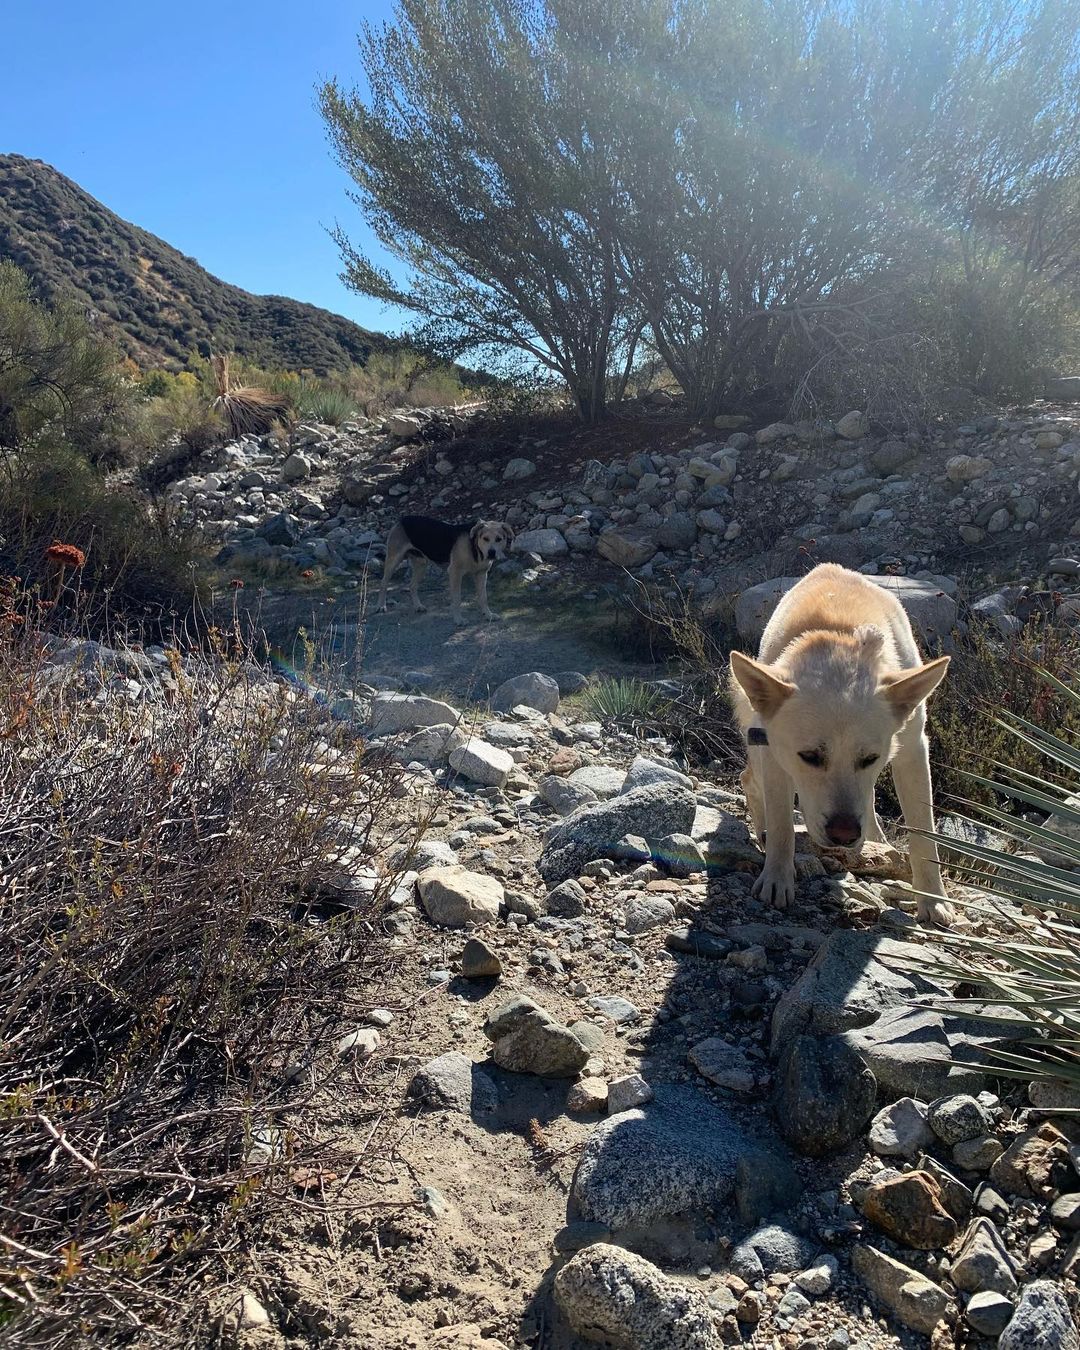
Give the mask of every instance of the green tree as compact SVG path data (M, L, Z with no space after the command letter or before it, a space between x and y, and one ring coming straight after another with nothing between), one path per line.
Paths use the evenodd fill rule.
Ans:
M618 184L610 145L594 135L588 107L593 96L549 11L532 0L509 0L494 6L482 0L401 0L395 24L363 29L360 54L370 91L366 97L330 82L322 91L322 107L337 155L357 185L356 198L378 242L405 266L409 279L403 283L340 236L347 282L357 290L411 310L424 320L423 338L451 356L470 351L515 351L562 378L586 421L603 415L611 379L622 382L640 328L618 265L615 202Z
M111 435L121 423L132 399L131 387L120 369L117 353L95 331L84 311L74 302L62 301L51 308L35 299L29 278L10 261L0 261L0 444L19 447L51 427L94 460L106 452Z

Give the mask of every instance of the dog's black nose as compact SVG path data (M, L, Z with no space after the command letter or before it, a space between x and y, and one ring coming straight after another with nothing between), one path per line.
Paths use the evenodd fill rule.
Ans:
M851 814L838 813L825 820L825 833L830 842L841 847L850 846L861 836L861 822Z
M488 555L490 559L495 559L497 555L497 551L493 548L488 549Z

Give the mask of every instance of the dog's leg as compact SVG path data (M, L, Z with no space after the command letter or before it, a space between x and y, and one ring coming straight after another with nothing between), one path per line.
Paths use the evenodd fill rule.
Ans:
M489 568L485 568L476 574L475 583L478 602L484 617L489 620L495 620L498 616L490 610L487 595L487 587Z
M752 753L752 774L761 783L764 799L765 865L752 890L753 895L772 903L777 909L785 909L793 902L795 895L794 844L794 788L791 779L766 749Z
M426 612L426 607L421 601L419 595L419 585L426 571L427 563L423 557L414 556L410 559L411 570L410 592L414 611L418 613Z
M448 575L449 594L453 621L457 626L462 626L465 622L461 612L461 601L462 573L452 556L449 564Z
M752 766L749 762L739 779L745 796L748 811L751 817L754 833L760 845L764 847L766 829L764 804Z
M399 566L405 554L390 546L392 541L388 541L387 550L384 562L377 608L377 612L386 612L387 589L390 579Z
M931 776L928 741L925 734L925 714L920 708L900 736L897 753L892 763L894 782L906 825L909 829L930 832L934 829ZM948 926L953 921L954 911L947 901L935 840L909 833L909 853L914 889L942 899L936 900L921 894L916 902L920 922Z
M871 800L863 814L864 826L864 839L870 842L884 843L888 842L876 812L873 796L871 793Z

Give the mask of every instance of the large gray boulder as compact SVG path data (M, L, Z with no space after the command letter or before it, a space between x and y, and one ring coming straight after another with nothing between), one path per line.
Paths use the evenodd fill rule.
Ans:
M433 726L456 725L461 721L461 713L449 704L423 696L384 692L376 693L372 702L371 715L371 731L374 736L392 735L404 731Z
M695 1088L679 1085L658 1085L654 1101L647 1108L624 1111L597 1126L587 1140L572 1182L569 1206L570 1217L605 1223L612 1230L644 1234L670 1220L690 1221L727 1200L735 1191L740 1160L756 1159L759 1170L789 1174L793 1191L799 1186L790 1164L780 1151L771 1151L744 1135L730 1116Z
M1080 1343L1068 1303L1063 1292L1052 1280L1041 1280L1032 1283L1024 1289L1015 1312L998 1341L998 1350L1078 1350Z
M515 536L511 546L511 552L519 554L528 553L535 554L542 558L566 555L569 551L569 547L562 533L555 528L542 528L523 532Z
M718 1330L717 1320L704 1293L667 1276L643 1258L606 1243L597 1243L577 1253L555 1276L553 1293L560 1310L578 1337L622 1350L722 1350L725 1343Z
M558 708L560 697L559 685L551 676L538 672L529 672L507 680L496 689L491 698L492 710L499 712L509 712L515 707L522 705L535 709L543 713L552 713Z
M696 809L694 793L677 783L662 781L631 790L609 800L586 805L550 833L537 867L549 887L578 875L588 862L612 856L613 849L626 834L640 836L653 846L670 834L688 834L693 826Z
M954 599L932 583L904 577L875 576L868 579L896 596L904 607L918 637L926 644L948 636L956 622L957 606ZM736 603L736 625L740 637L756 646L780 600L801 578L781 577L748 588L741 593Z
M907 1006L888 1007L872 1024L845 1032L845 1039L858 1051L876 1077L881 1094L893 1098L907 1095L928 1101L952 1093L978 1093L987 1083L982 1066L990 1062L992 1049L1006 1047L1025 1036L1025 1025L1006 1008L987 1005L971 1009L993 1020L940 1010L931 996Z
M944 993L946 988L911 969L913 946L886 936L878 930L837 930L823 943L797 982L785 992L774 1010L772 1022L772 1051L778 1056L795 1036L844 1033L874 1023L886 1010L904 1005L921 994Z

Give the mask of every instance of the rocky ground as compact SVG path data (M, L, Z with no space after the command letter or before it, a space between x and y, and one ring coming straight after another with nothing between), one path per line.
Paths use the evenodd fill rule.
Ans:
M408 765L413 790L432 805L431 825L383 919L397 954L393 1007L376 1009L346 1050L363 1061L362 1098L397 1120L394 1144L376 1169L345 1192L363 1222L340 1224L328 1241L325 1221L298 1211L277 1252L264 1254L239 1337L253 1348L322 1343L376 1350L627 1347L638 1350L742 1344L820 1350L859 1346L1077 1347L1070 1309L1080 1248L1080 1181L1070 1122L1045 1095L989 1082L978 1066L988 1045L1006 1046L1019 1032L1000 1012L988 1022L941 1012L943 985L927 973L935 939L916 930L905 906L902 856L882 847L844 871L844 860L800 852L798 907L781 916L749 896L760 859L728 787L685 776L658 744L608 734L562 705L559 682L534 672L497 691L490 709L461 710L425 696L376 692L358 713L372 738ZM356 1096L337 1092L326 1125L360 1144ZM985 929L988 917L972 909L965 922Z
M171 499L219 541L224 572L341 595L365 591L380 574L381 543L394 518L407 509L462 519L505 518L518 532L506 588L521 596L569 587L581 598L626 586L627 573L663 593L683 595L719 613L750 583L804 572L812 561L836 561L875 574L904 575L938 585L941 575L958 578L1005 629L1034 609L1075 615L1073 556L1079 531L1080 422L1074 404L1042 404L902 438L868 426L857 411L830 423L770 424L751 430L727 428L747 418L722 418L708 431L681 418L677 409L645 409L596 431L564 424L488 424L481 410L446 414L433 410L335 429L301 424L288 439L250 437L226 446L213 462L170 483ZM574 632L589 631L588 607L569 615ZM395 596L407 606L404 569ZM1003 591L1000 582L1028 585Z
M432 812L428 833L381 921L395 956L392 988L350 1045L354 1087L328 1094L326 1129L360 1156L376 1123L393 1138L374 1166L347 1172L341 1222L298 1206L276 1249L240 1272L235 1334L253 1347L329 1344L372 1350L585 1350L596 1343L641 1350L738 1344L816 1350L894 1346L1077 1347L1075 1274L1080 1261L1080 1162L1067 1102L984 1076L984 1051L1019 1034L998 1009L963 1018L936 1005L949 990L930 973L936 939L914 928L895 849L852 860L801 852L797 907L778 915L749 895L761 859L748 834L731 764L692 779L667 744L622 736L590 720L578 694L597 670L646 670L599 638L603 598L630 575L729 615L751 644L788 577L825 558L860 567L899 591L923 638L948 644L973 609L1007 635L1036 613L1070 625L1078 608L1080 417L1066 405L1043 404L917 436L885 436L852 412L833 424L691 427L672 409L652 409L602 432L529 429L507 436L463 415L419 414L341 429L297 427L289 444L245 439L169 491L219 541L221 566L286 636L311 613L338 624L342 648L361 649L363 689L342 713L406 764L412 793ZM366 620L363 603L389 522L404 509L507 519L517 530L516 558L494 590L504 623L454 632L445 613ZM965 922L993 932L993 917L974 907Z

